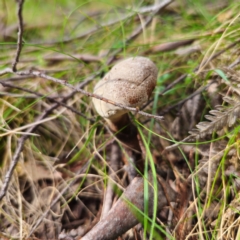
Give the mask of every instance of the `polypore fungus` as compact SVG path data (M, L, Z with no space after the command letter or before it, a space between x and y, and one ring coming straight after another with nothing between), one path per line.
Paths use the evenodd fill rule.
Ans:
M128 107L141 107L145 103L146 103L155 87L157 78L157 69L155 65L152 61L147 58L143 57L132 57L118 63L106 74L104 78L99 81L96 85L94 89L94 93L112 101L116 103L120 103ZM103 101L98 99L93 98L93 103L95 108L99 115L106 119L106 120L110 126L111 130L116 131L120 130L123 127L129 122L127 114L128 110L122 108Z

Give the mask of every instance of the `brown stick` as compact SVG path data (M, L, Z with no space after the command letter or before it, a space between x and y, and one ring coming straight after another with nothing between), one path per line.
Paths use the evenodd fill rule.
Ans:
M20 55L22 48L22 44L23 40L22 42L23 28L23 21L22 12L24 0L20 0L16 1L18 2L18 15L17 13L18 17L18 35L17 48L16 55L14 61L12 65L12 69L14 73L15 71L16 73L17 69L16 67L19 60Z
M13 172L17 164L22 150L25 142L29 137L31 135L25 134L27 135L23 135L18 141L18 143L11 162L9 169L6 174L3 183L2 188L0 192L0 202L6 194L6 193L8 189L11 178L13 174ZM60 105L61 104L55 103L48 109L39 116L35 121L36 122L37 122L43 119L50 114L50 113ZM28 129L27 129L26 133L30 133L34 132L39 125L40 124L35 124L37 125L34 125ZM63 99L65 100L71 97L75 93L73 92Z
M138 108L130 107L128 107L122 104L114 102L110 100L96 94L90 93L84 90L74 86L71 84L70 84L65 80L58 79L45 74L39 71L35 71L28 70L24 71L19 71L15 72L15 74L22 76L34 76L49 80L60 84L63 85L64 85L73 90L81 93L89 97L91 97L99 99L108 103L122 108L127 110L136 112L147 117L153 118L158 120L162 120L162 117L160 116L154 115L141 111L140 112ZM9 73L14 73L10 68L7 68L2 71L0 71L0 76Z
M69 106L65 103L63 101L59 101L52 97L47 96L38 92L27 89L22 87L16 86L12 84L8 83L5 81L0 80L0 84L5 87L13 88L26 92L31 93L41 98L47 99L53 102L57 103L62 106L77 114L81 116L92 123L93 123L97 120L93 118L89 118L85 115L79 111L74 108Z
M85 240L111 240L116 238L137 224L143 218L140 214L144 212L144 179L140 177L136 177L126 189L122 196L116 203L110 211L108 215L97 223L85 236L78 239ZM163 190L160 184L158 184L158 210L162 209L168 202L166 198ZM149 215L151 215L154 203L154 192L151 186L153 181L152 177L153 176L149 175L149 180L151 184L149 184L149 191L148 195L149 203L148 202L149 210ZM174 192L169 185L165 188L167 189L168 198L171 201L176 201L176 197ZM134 205L135 207L131 206Z
M103 28L108 27L115 24L119 22L123 22L127 20L128 18L132 17L137 14L135 13L142 14L147 13L149 14L157 12L172 2L172 0L164 0L166 1L161 1L160 3L152 5L152 6L143 7L139 9L136 9L133 11L132 12L128 11L128 13L118 18L116 18L117 16L107 22L103 22L98 25L100 26L95 26L92 28L87 30L86 32L82 33L75 37L64 37L63 39L59 40L50 41L46 42L34 42L31 44L49 44L49 45L62 43L70 43L73 41L78 40L85 37L95 33ZM139 32L142 32L142 28L141 31Z

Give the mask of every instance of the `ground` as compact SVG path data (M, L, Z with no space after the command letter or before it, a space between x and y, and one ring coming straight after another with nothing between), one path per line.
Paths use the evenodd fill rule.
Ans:
M1 178L0 185L0 239L7 239L110 239L240 239L239 222L239 127L240 106L239 101L239 62L240 27L239 16L240 4L236 1L168 1L128 1L122 0L106 1L19 1L0 2L0 127ZM151 59L158 69L156 86L148 101L142 106L134 106L124 118L128 125L122 123L115 128L97 113L92 102L94 87L118 62L128 58L142 56ZM127 107L118 102L110 102L118 107Z

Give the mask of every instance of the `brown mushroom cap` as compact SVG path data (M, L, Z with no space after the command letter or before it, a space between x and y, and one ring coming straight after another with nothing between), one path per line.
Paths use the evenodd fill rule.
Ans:
M94 93L117 103L120 103L126 106L131 107L141 107L149 98L156 84L158 70L154 63L147 58L143 57L133 57L122 61L116 64L96 85L94 89ZM98 114L103 117L112 120L116 119L128 111L119 107L105 102L98 99L93 98L93 103Z

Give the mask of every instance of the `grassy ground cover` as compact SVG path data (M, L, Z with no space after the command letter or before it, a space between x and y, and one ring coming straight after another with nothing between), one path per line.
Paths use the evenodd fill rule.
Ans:
M239 96L239 84L240 4L236 1L173 1L157 12L158 8L164 1L105 0L101 1L28 1L24 1L22 9L23 27L23 42L16 71L11 71L11 65L15 62L20 18L17 11L20 1L4 1L0 3L0 173L0 239L78 239L91 230L100 219L106 202L106 195L110 193L109 209L118 200L120 195L130 185L129 169L131 154L109 130L104 120L97 115L90 96L96 83L119 61L128 57L143 56L150 58L158 68L157 85L149 101L141 110L150 114L165 117L160 120L132 112L131 117L138 130L142 143L145 180L149 170L153 175L153 187L156 192L157 181L162 181L177 194L175 200L158 210L156 193L154 193L153 214L148 214L148 208L140 213L140 224L118 237L122 239L240 239L239 222L239 124L240 109ZM146 189L149 183L146 179L144 195L145 204L150 195Z

